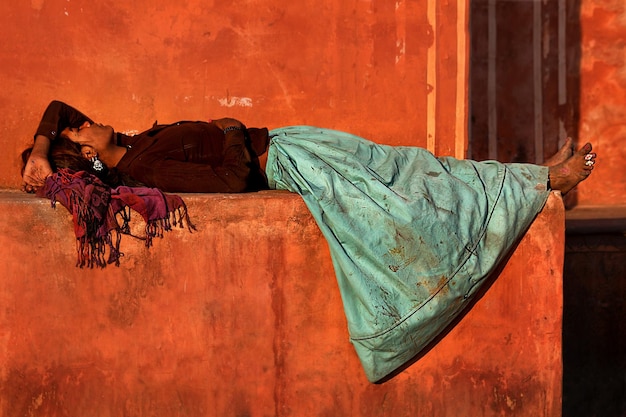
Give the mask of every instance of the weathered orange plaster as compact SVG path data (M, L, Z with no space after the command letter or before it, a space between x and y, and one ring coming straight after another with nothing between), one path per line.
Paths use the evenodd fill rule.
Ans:
M349 340L341 302L326 243L299 196L281 192L264 192L247 195L186 195L197 232L175 229L146 249L142 242L125 236L121 266L97 270L76 268L74 239L69 215L64 208L51 209L48 202L19 192L0 193L0 207L12 216L0 216L0 262L2 266L0 301L0 415L59 416L221 416L229 415L262 416L384 416L560 416L563 233L564 211L560 197L552 196L489 290L454 328L421 358L384 384L369 384Z
M383 144L427 146L429 140L446 144L440 150L452 155L456 145L462 157L466 146L467 50L461 46L467 36L466 0L443 2L414 2L311 0L280 4L259 0L239 4L221 0L184 2L140 0L129 2L108 2L85 0L36 0L0 5L3 46L0 50L0 106L3 116L3 131L0 142L7 155L0 159L0 187L18 187L20 183L18 155L31 141L37 124L47 104L54 98L70 103L100 122L112 125L120 131L146 130L157 120L161 123L235 116L249 126L279 127L296 124L307 124L349 131Z

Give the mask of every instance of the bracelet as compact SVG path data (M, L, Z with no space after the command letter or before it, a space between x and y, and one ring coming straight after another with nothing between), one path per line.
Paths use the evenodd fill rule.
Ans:
M242 129L242 127L232 125L234 126L229 126L224 129L223 128L223 133L226 134L231 131L241 131Z

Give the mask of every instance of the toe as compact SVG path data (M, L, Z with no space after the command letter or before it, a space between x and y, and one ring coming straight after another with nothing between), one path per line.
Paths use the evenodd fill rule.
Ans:
M588 142L580 148L579 153L582 154L586 154L591 152L592 151L592 147L591 143Z

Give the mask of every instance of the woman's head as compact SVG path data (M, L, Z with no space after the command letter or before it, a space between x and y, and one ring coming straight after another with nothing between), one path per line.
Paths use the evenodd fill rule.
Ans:
M93 169L89 160L84 157L81 152L81 146L64 137L60 136L53 141L51 143L49 155L49 160L52 170L56 172L59 168L69 168L78 171L86 171L93 174L97 174ZM32 147L25 149L22 153L22 173L32 150Z
M95 152L103 152L108 148L115 145L113 128L110 126L97 123L92 123L85 121L79 128L66 128L61 132L61 136L65 137L73 142L80 144L82 146L88 146L95 150Z
M137 186L141 184L127 176L121 175L114 169L108 169L105 165L103 170L99 171L95 170L92 162L88 159L91 149L87 146L83 146L63 136L58 136L55 140L51 141L49 155L48 157L51 167L54 172L62 168L67 168L76 171L85 171L96 176L109 185L114 186L122 185ZM21 171L23 175L26 164L32 151L32 147L25 149L22 153L22 167Z

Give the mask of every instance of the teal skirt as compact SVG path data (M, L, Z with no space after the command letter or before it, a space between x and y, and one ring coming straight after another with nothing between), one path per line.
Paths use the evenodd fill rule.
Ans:
M547 200L548 167L527 164L504 164L493 161L480 162L443 157L438 158L422 148L383 146L343 132L307 126L292 126L271 131L267 167L270 188L288 190L301 195L328 242L348 324L350 337L369 380L374 382L385 378L414 357L457 317L488 276L526 230Z

